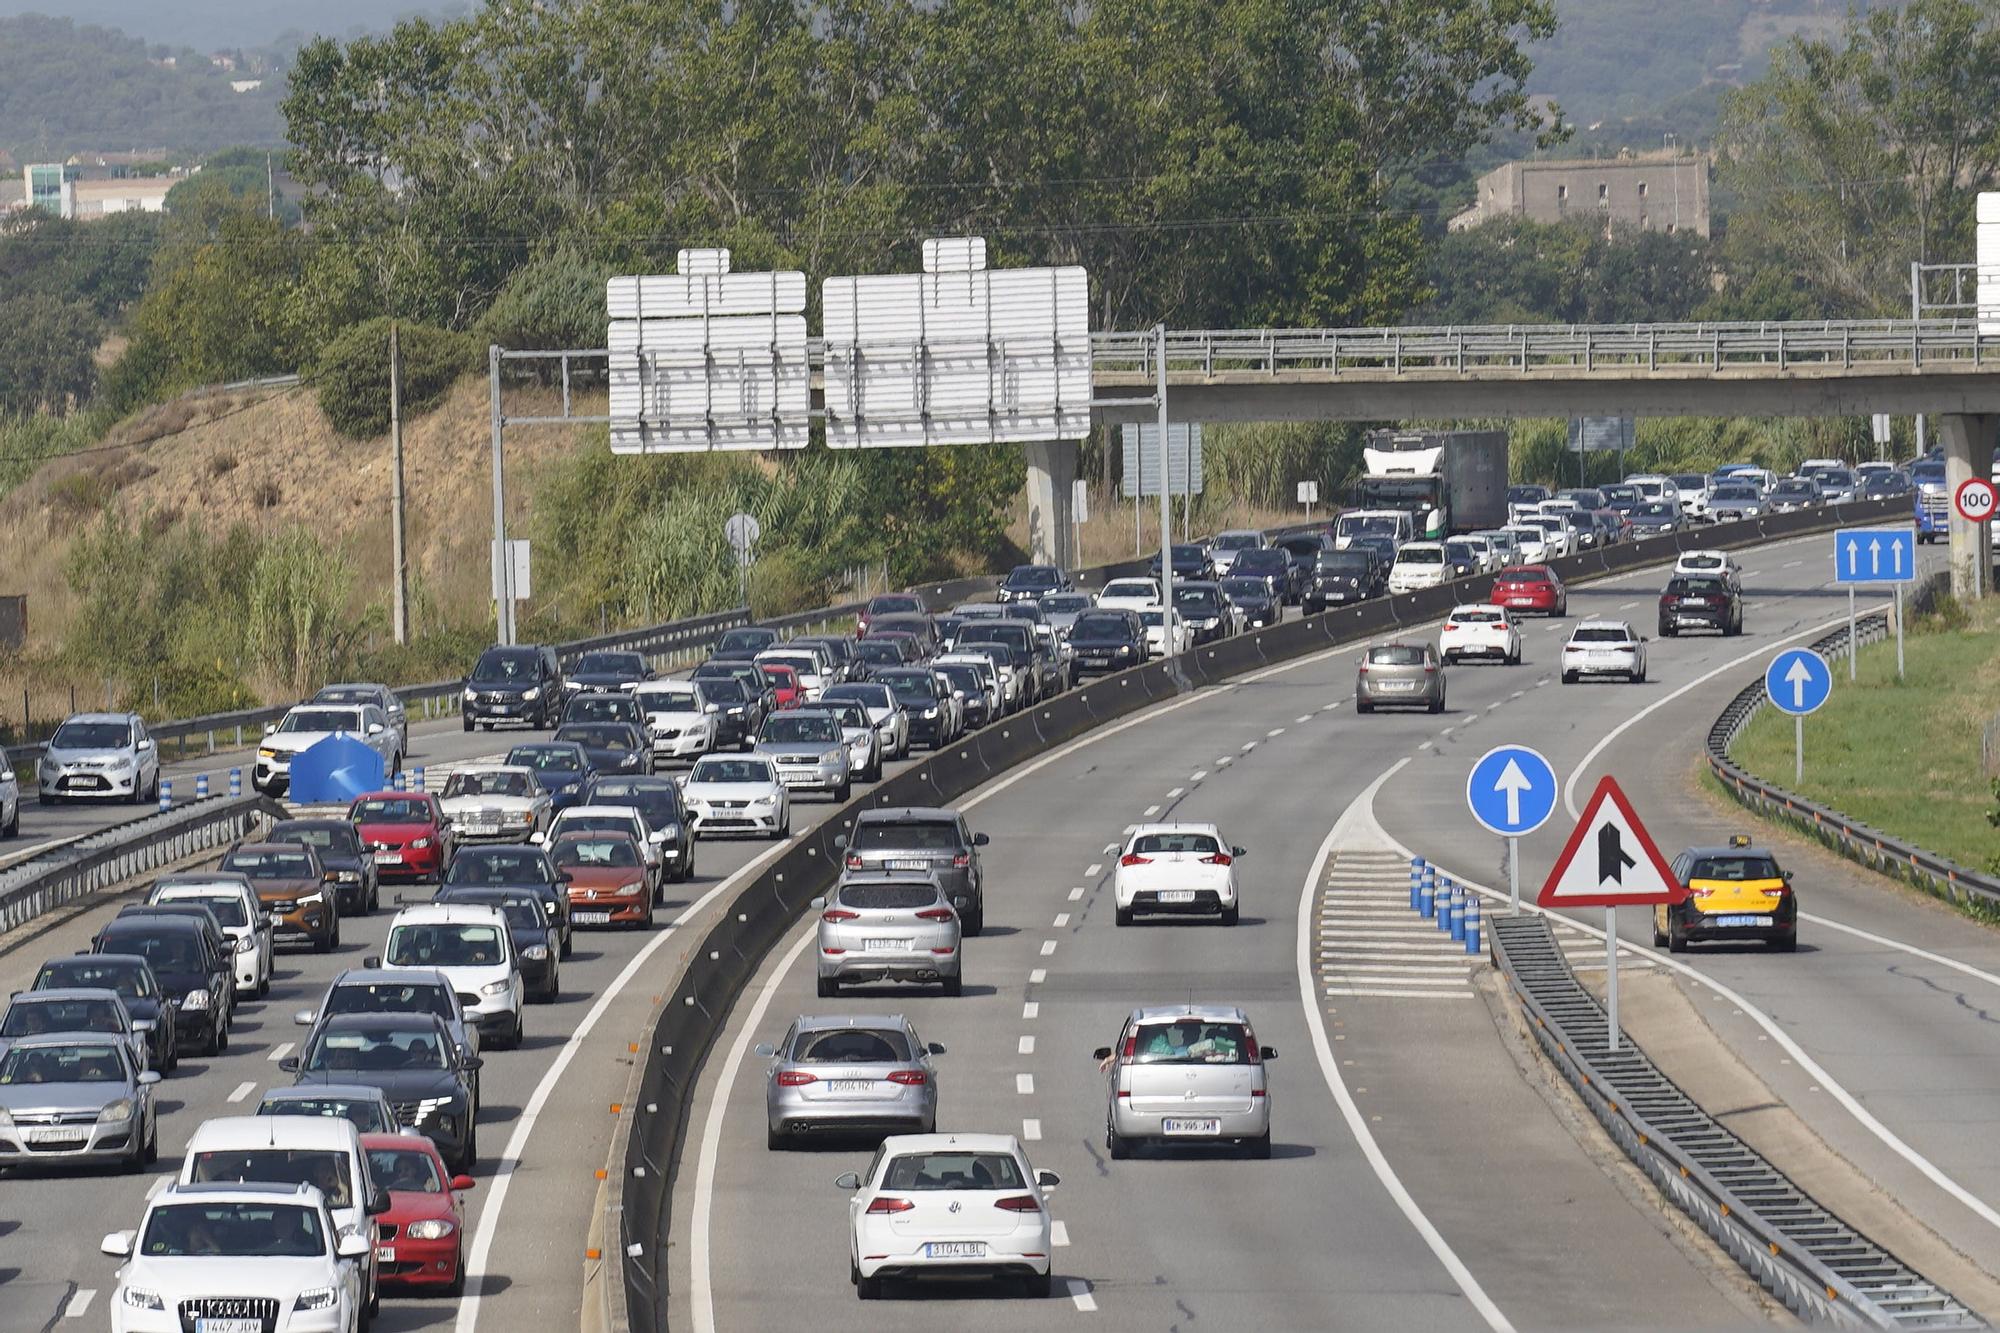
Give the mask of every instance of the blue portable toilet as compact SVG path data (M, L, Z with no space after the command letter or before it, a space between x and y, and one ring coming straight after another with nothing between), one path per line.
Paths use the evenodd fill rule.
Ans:
M294 804L345 804L357 796L383 789L386 764L380 754L362 741L346 735L337 734L321 740L295 755L291 762L288 798Z

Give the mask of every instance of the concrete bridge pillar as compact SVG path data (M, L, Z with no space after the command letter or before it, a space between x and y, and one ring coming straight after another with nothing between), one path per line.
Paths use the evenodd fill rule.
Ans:
M1996 434L2000 434L2000 414L1946 414L1937 417L1945 456L1947 505L1961 483L1971 477L1990 478L1995 454ZM1982 591L1991 595L1992 543L1989 523L1974 524L1962 519L1952 507L1949 520L1949 553L1952 595L1965 602L1973 596L1975 567L1982 572L1979 581Z
M1075 440L1026 442L1023 447L1027 463L1028 528L1030 562L1052 564L1071 570L1077 565L1074 535L1073 486L1078 470L1079 444Z

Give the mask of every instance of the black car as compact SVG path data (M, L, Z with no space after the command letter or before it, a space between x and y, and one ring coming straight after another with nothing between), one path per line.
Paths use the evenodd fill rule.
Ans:
M1784 513L1808 508L1823 502L1823 492L1817 481L1808 477L1792 477L1781 480L1772 487L1766 498L1767 512Z
M1636 486L1621 483L1604 486L1598 489L1604 501L1602 508L1608 509L1621 516L1628 514L1645 501L1643 497Z
M1302 588L1309 577L1320 553L1335 549L1331 536L1324 532L1312 532L1275 538L1269 543L1272 547L1286 551L1294 568L1296 586Z
M920 659L920 647L917 640L908 634L891 633L856 640L855 656L867 671L869 679L877 679L882 670L907 666Z
M552 809L559 811L576 803L584 782L591 773L589 754L581 745L566 740L517 745L509 751L503 762L508 766L520 766L532 769L540 785L551 794Z
M1480 557L1471 544L1460 540L1446 540L1445 545L1445 559L1448 566L1448 579L1464 578L1479 572ZM1598 531L1593 524L1593 533Z
M1727 636L1741 635L1743 626L1743 600L1741 590L1732 579L1720 576L1677 575L1671 579L1659 600L1658 634L1662 637L1674 637L1684 630L1698 628L1716 630Z
M1271 592L1267 581L1260 578L1230 576L1221 580L1218 586L1229 603L1243 614L1245 629L1261 629L1280 623L1283 609Z
M1003 603L1018 600L1035 601L1048 594L1073 590L1073 584L1065 572L1057 566L1028 564L1015 566L996 590L995 599Z
M650 739L643 727L627 722L580 722L565 724L557 729L554 738L557 742L569 742L582 747L591 773L616 773L635 774L652 772L652 748Z
M318 853L326 882L334 889L340 915L366 915L379 908L379 881L373 855L365 846L355 825L345 819L293 819L280 821L272 826L264 841L312 846Z
M709 661L735 661L748 662L758 654L774 646L781 641L781 634L775 629L753 626L734 629L724 632L711 650Z
M1217 582L1191 582L1184 584L1177 583L1173 588L1174 605L1192 632L1194 644L1202 644L1228 637L1233 631L1233 618L1228 602Z
M951 728L952 711L945 687L929 667L903 667L884 670L875 677L878 682L887 686L908 716L910 741L935 749L955 739Z
M1647 501L1633 509L1628 516L1631 532L1636 537L1660 535L1679 531L1683 523L1683 514L1677 501Z
M1045 650L1034 626L1019 620L1005 618L980 621L962 628L958 642L960 651L978 645L991 644L1006 648L1011 666L1025 672L1028 685L1029 702L1037 701L1060 688L1060 672L1052 654Z
M299 1055L280 1060L279 1069L295 1075L295 1086L336 1083L379 1087L401 1123L431 1138L454 1171L469 1172L477 1159L477 1134L471 1078L483 1065L482 1057L462 1053L442 1021L434 1014L406 1013L333 1014L317 1022Z
M990 711L990 703L984 683L985 679L978 667L965 663L947 663L934 667L935 672L944 677L951 688L960 697L965 725L968 730L982 728L993 720Z
M747 749L761 727L763 718L776 708L776 694L767 677L750 661L719 661L711 660L696 668L690 675L691 679L705 683L714 680L734 680L741 686L748 702L742 718L744 734L740 743ZM856 656L854 669L859 674L865 674L866 668ZM729 716L725 707L725 719Z
M705 697L718 708L716 748L733 747L743 749L752 744L768 711L767 691L752 692L735 675L698 678Z
M233 955L219 954L211 940L211 928L192 920L155 916L113 918L93 940L92 954L136 955L148 961L161 990L163 1008L170 1006L178 1044L193 1046L213 1056L227 1050L230 1010L233 994Z
M543 728L553 726L560 712L563 696L563 675L555 649L546 645L493 646L482 653L465 681L461 703L462 726L466 732L507 723Z
M1911 483L1907 474L1899 470L1886 471L1875 470L1864 474L1860 485L1860 497L1866 499L1878 499L1905 496L1911 492Z
M559 934L561 956L568 957L572 951L570 908L566 881L540 846L507 844L479 844L457 848L441 879L440 889L499 888L530 891L542 900Z
M1372 554L1382 575L1382 583L1385 591L1388 572L1396 562L1399 544L1395 537L1385 533L1363 533L1352 538L1349 549L1360 548Z
M633 808L641 814L653 842L660 848L665 881L686 882L694 878L695 830L683 804L680 785L670 777L633 777L604 775L593 778L587 786L581 805Z
M1170 547L1174 581L1211 580L1214 576L1210 558L1204 547L1196 544L1175 544ZM1156 554L1148 565L1147 576L1158 582L1161 577L1160 559Z
M575 723L624 722L645 730L646 718L644 707L632 693L594 691L572 696L564 706L558 728Z
M1380 595L1386 588L1386 567L1380 563L1373 549L1357 541L1345 550L1322 553L1316 560L1312 576L1302 592L1301 603L1305 614L1319 614L1328 608L1367 600Z
M559 960L563 953L563 936L560 927L551 917L540 895L532 889L512 888L452 887L442 886L432 900L438 903L458 903L496 907L506 921L522 975L525 995L543 1002L552 1002L560 996Z
M1536 484L1521 484L1508 487L1506 494L1506 502L1510 508L1516 505L1536 505L1550 498L1549 488Z
M86 988L114 990L123 999L136 1027L144 1026L148 1041L151 1067L165 1074L171 1072L178 1064L177 1026L168 1010L175 998L166 994L146 957L135 954L90 953L49 960L40 967L31 990Z
M641 682L653 679L655 674L641 653L629 651L598 650L585 653L565 672L565 693L584 691L613 692L624 691Z
M1099 608L1081 613L1072 625L1068 637L1073 654L1072 670L1077 679L1092 675L1116 672L1142 663L1147 656L1145 630L1137 614L1127 610Z
M938 652L939 638L933 618L929 614L897 613L880 615L872 620L864 639L898 635L907 636L915 640L920 649L919 658L927 658Z

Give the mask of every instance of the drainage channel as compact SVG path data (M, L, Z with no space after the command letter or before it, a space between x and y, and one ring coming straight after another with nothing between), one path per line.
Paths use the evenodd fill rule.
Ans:
M1656 1184L1792 1311L1808 1321L1903 1330L1972 1330L1986 1327L1965 1306L1828 1211L1684 1094L1626 1039L1616 1053L1608 1050L1605 1011L1577 981L1546 918L1523 915L1493 918L1493 954L1534 1020L1538 1040L1619 1144Z

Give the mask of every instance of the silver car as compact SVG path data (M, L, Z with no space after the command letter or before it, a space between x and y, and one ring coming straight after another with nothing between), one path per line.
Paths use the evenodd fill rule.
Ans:
M846 802L851 792L852 772L839 718L826 713L786 710L767 717L757 739L754 751L772 761L787 791L814 790L830 793L835 802Z
M115 1037L124 1042L141 1070L151 1067L149 1044L153 1022L135 1020L117 991L106 988L72 987L17 992L0 1022L0 1053L17 1040L58 1032L78 1032Z
M962 994L961 923L934 875L873 874L842 879L827 897L813 899L812 907L819 911L817 968L818 994L822 997L836 996L842 983L892 980L939 984L948 997Z
M822 694L822 700L854 700L862 705L877 728L883 753L888 759L906 758L909 751L909 718L888 687L872 681L856 681L832 686Z
M157 800L160 768L157 750L137 713L82 713L67 719L49 740L37 768L39 802L45 806L60 798L110 798L134 802Z
M399 740L398 752L407 755L409 751L408 721L404 704L388 686L382 684L349 682L323 686L309 702L321 704L368 704L379 708L388 719Z
M157 1116L153 1090L161 1075L138 1066L124 1040L103 1033L52 1033L20 1039L0 1055L0 1139L0 1167L115 1161L134 1171L157 1159Z
M1382 706L1421 707L1432 713L1443 713L1446 699L1446 672L1432 643L1385 643L1369 647L1358 667L1355 696L1357 713L1369 713Z
M1258 1046L1246 1013L1236 1006L1188 1005L1135 1008L1125 1021L1115 1046L1097 1049L1094 1057L1108 1076L1106 1142L1111 1158L1127 1159L1140 1144L1238 1144L1252 1157L1269 1158L1271 1125L1267 1064L1278 1056L1274 1048Z
M880 1135L936 1132L938 1089L931 1057L944 1051L940 1045L924 1043L902 1015L841 1015L797 1017L780 1043L757 1045L755 1054L770 1061L767 1076L767 1146L775 1151L814 1134Z
M882 775L883 756L880 735L865 707L857 701L838 699L822 700L799 706L795 711L809 713L824 713L836 718L849 751L849 769L855 781L868 782L879 781Z
M393 1107L380 1086L359 1084L311 1083L266 1090L254 1113L263 1116L307 1116L349 1119L362 1134L402 1134L415 1137L422 1131L398 1124Z

